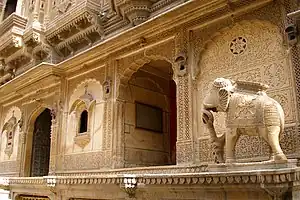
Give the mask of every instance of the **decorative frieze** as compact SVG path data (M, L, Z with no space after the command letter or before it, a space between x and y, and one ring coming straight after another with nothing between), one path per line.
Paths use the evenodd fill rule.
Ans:
M44 185L49 187L53 187L61 185L94 185L105 184L103 185L112 184L129 184L128 179L132 180L134 178L138 186L141 184L150 185L200 185L204 187L207 186L220 187L220 185L224 186L226 184L227 186L238 185L242 186L243 185L264 184L269 187L271 184L280 186L280 184L296 182L300 181L300 172L290 169L283 169L277 172L265 170L259 171L256 170L248 172L235 172L213 173L206 172L204 173L199 173L189 172L184 174L172 173L159 174L155 173L153 174L149 173L145 174L133 174L127 171L122 172L122 174L116 174L115 170L103 175L95 175L85 176L81 175L73 176L50 176L30 178L22 177L14 177L6 178L6 181L2 183L2 187L7 181L11 185L25 185L29 184L36 185Z

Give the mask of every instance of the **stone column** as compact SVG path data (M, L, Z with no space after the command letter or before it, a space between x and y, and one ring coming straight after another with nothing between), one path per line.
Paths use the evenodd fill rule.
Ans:
M46 9L47 7L45 15L45 19L44 23L47 24L50 22L50 18L51 6L52 0L47 0L47 5Z
M58 126L59 128L59 121L60 111L58 108L58 104L57 106L55 103L54 108L51 109L51 114L52 118L51 123L51 137L50 152L49 171L49 175L54 175L56 170L57 154L57 147L58 139L57 141L58 135L58 130L59 132Z
M23 16L23 12L24 0L18 0L16 8L16 14Z
M185 76L181 77L178 77L177 86L177 109L178 107L177 114L177 154L176 156L177 164L189 163L193 162L193 138L191 130L192 126L192 119L191 100L191 90L190 85L191 85L189 76Z
M112 57L108 57L107 60L105 74L105 80L103 84L103 94L105 102L104 110L103 133L103 148L105 151L105 157L106 165L110 168L124 168L124 135L123 137L124 131L123 129L124 125L124 102L117 98L117 91L116 80L118 80L116 72L118 67L118 62Z
M125 145L124 120L125 106L125 102L119 99L117 99L114 103L114 110L113 115L114 113L113 119L114 123L113 130L113 147L112 151L113 155L113 160L112 167L115 168L123 168L125 163Z
M24 174L24 156L26 151L25 147L26 135L24 131L24 110L22 110L22 113L21 118L18 123L19 127L19 140L17 156L17 160L19 168L19 176L23 176Z
M0 0L0 22L3 21L3 17L5 8L6 0Z
M176 156L177 164L181 164L192 163L194 160L194 150L192 128L192 82L190 70L190 66L188 66L187 60L187 32L184 30L180 30L176 36L175 40L176 46L175 50L176 54L175 78L177 85L177 151Z
M36 0L34 6L33 14L33 18L32 27L36 29L39 29L40 31L41 25L39 19L40 4L40 0Z

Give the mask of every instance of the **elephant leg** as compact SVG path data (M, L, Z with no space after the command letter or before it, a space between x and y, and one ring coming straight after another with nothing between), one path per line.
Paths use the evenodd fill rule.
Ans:
M226 137L225 141L226 151L226 163L231 163L235 161L235 149L236 143L239 137L238 130L239 129L232 129L224 136Z
M266 129L268 138L268 142L270 146L272 151L272 155L271 159L272 161L276 161L280 160L282 161L287 160L287 159L282 150L279 143L279 139L280 127L278 126L267 126Z
M260 128L259 131L260 136L262 136L263 140L269 144L269 151L270 155L270 160L272 160L274 156L274 154L270 144L268 135L268 130L265 128Z

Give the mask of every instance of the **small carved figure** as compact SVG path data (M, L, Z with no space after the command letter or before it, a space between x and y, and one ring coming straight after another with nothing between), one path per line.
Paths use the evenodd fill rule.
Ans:
M203 104L204 109L202 114L202 118L204 123L208 129L213 143L217 161L222 162L223 160L223 154L222 150L225 144L226 162L235 162L235 148L237 140L241 134L252 135L259 135L263 137L271 147L272 154L269 161L286 161L287 159L282 150L279 143L279 134L282 134L284 127L284 113L280 104L276 101L267 95L265 91L268 87L268 86L261 83L257 83L244 81L234 81L222 78L217 78L213 82L208 94L204 99ZM226 125L230 131L221 137L217 137L213 124L213 116L211 112L226 112L227 116Z

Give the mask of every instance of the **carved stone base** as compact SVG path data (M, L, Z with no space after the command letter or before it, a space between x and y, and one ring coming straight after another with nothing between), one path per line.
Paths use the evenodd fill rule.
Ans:
M286 162L271 162L267 161L261 162L241 163L228 163L214 164L208 165L208 171L211 172L230 172L249 171L261 170L263 169L267 170L274 169L274 170L279 169L296 168L297 166L297 160L295 159L290 159Z

